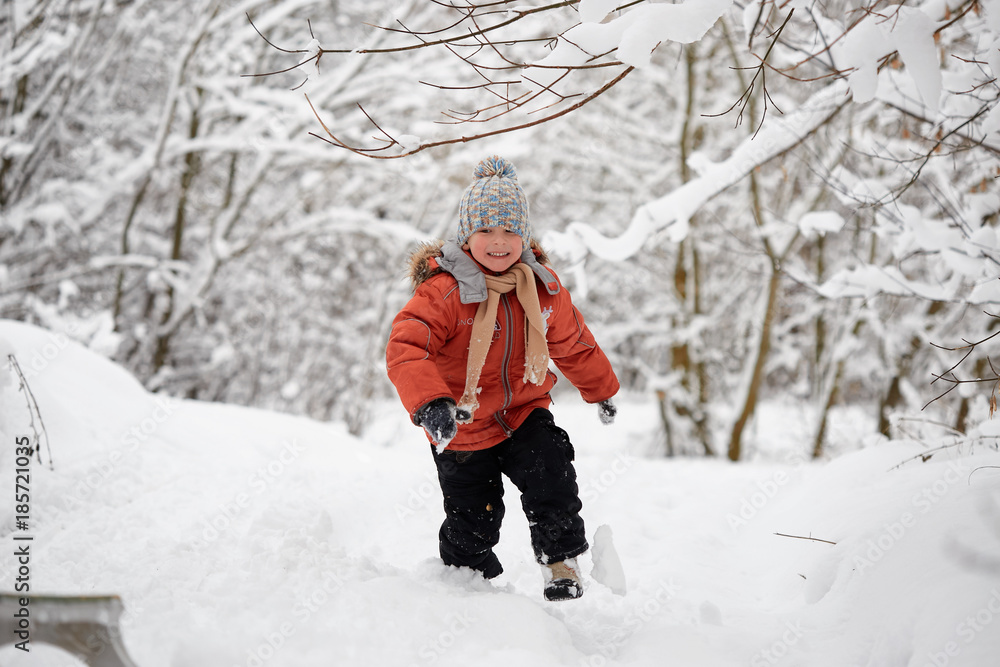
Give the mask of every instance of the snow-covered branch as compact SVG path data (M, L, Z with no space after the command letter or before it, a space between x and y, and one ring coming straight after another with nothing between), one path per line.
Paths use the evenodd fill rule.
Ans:
M582 222L571 223L564 232L551 232L550 237L567 255L577 257L584 250L611 261L623 261L636 254L651 236L666 229L673 242L683 241L689 231L689 221L694 214L715 196L738 183L754 169L782 155L795 147L840 111L846 103L843 98L847 88L842 84L834 84L822 90L799 108L766 125L755 135L744 140L727 159L717 163L700 163L697 177L661 197L639 207L625 231L618 237L609 237L596 230L592 225Z

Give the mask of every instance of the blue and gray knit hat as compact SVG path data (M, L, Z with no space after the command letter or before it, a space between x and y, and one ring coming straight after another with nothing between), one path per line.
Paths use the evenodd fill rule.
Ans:
M465 191L460 202L458 236L457 240L459 245L465 244L470 236L480 229L492 227L508 227L522 238L526 245L530 240L531 232L528 217L528 205L526 197L518 183L515 169L508 161L498 156L492 156L481 161L474 171L474 182Z

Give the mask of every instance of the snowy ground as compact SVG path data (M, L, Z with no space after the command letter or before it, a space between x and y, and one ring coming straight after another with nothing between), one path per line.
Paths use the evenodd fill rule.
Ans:
M720 460L651 458L647 455L656 411L641 399L621 399L619 425L602 427L593 408L567 396L553 410L574 439L588 531L610 525L626 574L627 594L593 581L578 602L546 603L514 489L508 489L508 515L498 553L507 571L490 584L440 566L435 560L440 498L427 445L396 404L377 407L375 425L364 439L352 438L342 426L235 407L170 400L149 395L123 370L61 337L13 321L0 323L0 353L15 353L38 400L51 442L54 472L35 462L31 477L32 592L39 593L119 593L126 603L125 643L140 667L386 666L461 665L520 667L630 665L725 666L993 666L1000 649L1000 469L1000 454L986 444L906 462L925 448L905 441L861 448L821 465L795 455L795 415L779 410L763 420L786 428L756 432L771 454L737 466ZM0 480L10 500L0 505L0 538L9 542L0 565L0 590L13 590L14 436L28 431L24 400L6 370L0 374ZM67 654L33 644L29 655L8 647L0 650L2 665L76 665Z

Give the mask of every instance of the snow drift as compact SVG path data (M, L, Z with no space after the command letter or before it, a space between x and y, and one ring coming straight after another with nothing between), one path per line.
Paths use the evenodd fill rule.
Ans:
M897 442L862 448L827 463L810 463L797 454L807 450L779 428L794 423L796 406L782 406L782 420L760 424L760 459L735 465L720 460L652 458L641 453L656 428L655 406L637 397L621 400L618 424L604 429L592 407L561 399L554 411L575 441L585 517L590 531L611 525L621 564L605 560L580 601L547 604L541 597L541 574L531 559L526 523L511 506L498 552L507 572L492 583L440 566L435 559L440 500L427 443L397 405L382 406L367 437L356 440L341 426L255 410L150 395L122 369L60 335L6 320L0 323L0 351L16 356L37 399L51 443L54 469L35 462L31 474L32 593L119 593L125 601L124 644L143 667L322 665L765 665L986 666L1000 653L1000 471L995 439L943 450L924 462L920 443ZM13 539L13 437L30 432L24 397L6 368L0 386L0 478L10 491L0 509L3 540ZM8 646L0 651L4 665L66 665L66 655L34 645L30 656ZM5 549L0 566L0 588L13 589L13 549ZM593 551L607 551L609 529ZM582 559L585 574L595 570L591 556Z

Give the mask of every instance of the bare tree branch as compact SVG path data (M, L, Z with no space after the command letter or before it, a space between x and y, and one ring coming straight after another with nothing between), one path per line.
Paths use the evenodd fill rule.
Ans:
M766 73L765 64L775 45L779 43L782 33L794 14L793 8L785 18L780 27L774 32L772 40L759 65L755 69L754 76L743 93L730 108L719 114L702 114L707 117L717 117L726 115L738 106L740 107L736 122L737 126L741 124L744 113L749 103L759 77L762 92L765 100L764 111L754 135L758 132L763 125L769 102L779 113L783 113L773 101L766 87Z
M950 384L951 386L943 392L924 405L922 409L945 396L962 384L983 383L989 383L993 384L989 400L989 413L991 418L997 409L997 393L1000 388L1000 374L990 358L986 357L992 375L984 378L959 379L955 374L955 370L965 362L976 351L978 347L1000 336L1000 329L992 334L978 341L973 342L963 339L964 346L947 347L932 343L934 347L947 351L965 351L961 358L951 367L939 374L931 373L935 379L931 381L932 385L939 380ZM1000 320L1000 316L989 313L984 311L986 315L996 320Z
M310 106L329 137L329 139L311 132L310 135L356 154L381 159L392 159L404 157L415 154L427 149L445 145L464 143L502 134L513 132L535 126L565 115L578 109L606 92L633 71L634 67L628 67L616 77L583 100L575 104L532 121L509 127L468 136L449 139L427 143L394 155L384 155L378 154L395 146L402 146L399 142L386 135L391 140L388 145L378 148L363 148L351 145L337 138L321 120L310 100ZM376 123L376 129L382 130ZM362 109L366 116L372 118Z

